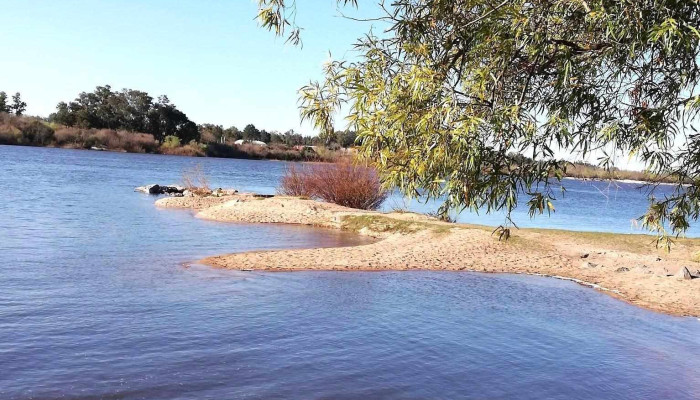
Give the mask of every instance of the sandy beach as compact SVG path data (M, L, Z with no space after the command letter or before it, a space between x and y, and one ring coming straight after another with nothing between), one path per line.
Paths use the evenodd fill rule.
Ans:
M221 197L166 197L155 202L158 207L192 209L200 219L230 222L299 224L347 230L377 238L375 243L353 247L249 252L212 256L198 262L211 266L231 269L283 271L304 270L413 270L420 269L534 274L573 280L633 304L653 310L680 316L700 316L700 279L682 279L676 274L685 268L698 277L700 268L696 252L700 251L700 239L678 239L670 252L655 248L653 236L580 232L540 229L515 229L509 241L499 241L492 227L448 223L420 214L399 212L385 213L357 210L312 200L280 196L261 198L248 193Z

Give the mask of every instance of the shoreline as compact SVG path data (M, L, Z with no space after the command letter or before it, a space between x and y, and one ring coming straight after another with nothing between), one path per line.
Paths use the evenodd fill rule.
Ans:
M678 183L666 182L659 182L638 180L626 179L619 179L591 178L568 176L564 176L561 180L574 180L586 182L612 182L641 185L643 186L650 185L663 185L676 186ZM690 186L687 184L681 184L684 186Z
M96 152L120 153L131 154L141 154L198 158L213 158L243 160L264 161L270 161L300 163L325 163L334 162L329 160L301 159L296 158L290 159L279 157L262 157L254 155L240 156L226 156L205 154L199 155L171 153L163 152L129 151L122 148L108 148L96 149L72 146L70 145L44 145L0 143L0 146L11 146L58 149L76 150ZM639 185L644 187L648 185L653 186L658 185L675 186L679 183L669 182L661 182L626 179L603 178L572 176L564 176L561 180L572 180L596 182L614 182ZM685 187L690 186L687 182L680 184ZM343 155L338 156L343 158Z
M655 248L649 235L586 232L525 228L513 231L511 239L501 242L492 232L494 228L477 225L447 223L425 215L403 212L385 213L352 209L312 200L281 196L261 198L248 193L222 197L167 197L155 201L158 208L180 208L194 210L198 218L226 222L297 224L345 230L378 239L372 243L346 247L242 252L207 257L196 263L221 268L245 270L284 271L316 270L353 271L408 270L437 270L527 274L570 280L641 307L673 315L700 317L700 279L683 280L675 274L685 266L694 274L700 274L700 265L696 260L700 245L700 239L678 239L671 253Z
M23 144L0 143L0 146L8 146L32 148L60 149L67 150L76 150L80 151L131 154L140 154L164 156L185 157L198 159L207 158L229 159L240 160L267 161L302 163L314 163L333 162L333 161L299 156L292 150L288 149L284 151L294 152L294 156L290 158L280 157L273 155L262 156L234 147L236 145L225 145L242 153L236 156L232 155L206 154L188 154L175 152L151 151L131 151L121 148L101 147L103 148L88 148L70 145L45 145ZM341 154L336 157L342 157Z

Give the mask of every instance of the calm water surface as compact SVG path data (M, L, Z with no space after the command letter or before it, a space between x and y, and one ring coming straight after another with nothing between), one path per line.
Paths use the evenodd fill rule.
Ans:
M0 399L274 399L426 398L623 399L700 399L700 320L662 315L637 308L572 283L537 277L446 272L393 272L359 273L321 272L273 273L225 271L183 264L207 255L244 250L360 244L364 239L334 231L275 225L227 224L196 220L189 211L156 210L152 197L132 192L134 186L152 182L177 182L183 169L200 162L215 185L272 193L284 168L284 163L218 159L205 159L0 146L0 179L3 199L0 207ZM563 228L565 220L581 224L567 228L634 232L629 220L644 206L644 195L632 185L622 185L606 192L587 183L567 182L569 191L553 218L523 222ZM462 221L500 223L498 218L461 214ZM415 210L433 207L411 204ZM389 202L404 203L396 196Z

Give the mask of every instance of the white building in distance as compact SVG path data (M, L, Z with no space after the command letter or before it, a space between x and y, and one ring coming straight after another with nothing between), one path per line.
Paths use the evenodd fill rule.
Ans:
M234 142L235 145L251 144L263 147L265 147L268 145L267 144L261 141L253 140L249 140L239 139Z

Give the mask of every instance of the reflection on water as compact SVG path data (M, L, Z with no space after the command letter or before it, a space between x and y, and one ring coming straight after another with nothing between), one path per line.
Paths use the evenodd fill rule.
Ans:
M183 267L183 263L223 252L294 247L354 245L364 239L335 231L280 225L224 224L195 219L190 212L155 209L152 197L132 192L134 186L152 182L175 183L184 167L201 161L215 185L272 193L284 163L121 154L0 146L0 174L5 200L0 203L0 363L0 399L61 398L196 399L249 398L433 398L622 399L658 398L695 399L700 391L700 320L667 316L640 309L569 282L534 277L445 272L320 272L268 273L219 270L201 266Z

